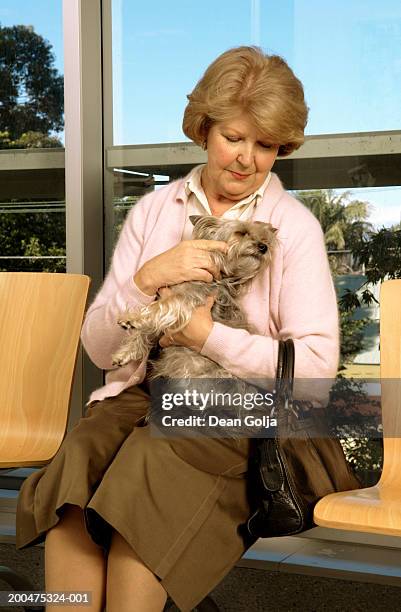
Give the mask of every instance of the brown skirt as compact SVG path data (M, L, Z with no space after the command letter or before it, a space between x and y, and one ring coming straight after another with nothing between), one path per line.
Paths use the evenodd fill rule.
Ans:
M77 505L84 510L85 524L92 539L108 553L113 528L121 534L148 568L156 575L171 598L182 612L190 611L220 582L254 541L247 540L239 526L245 522L250 513L246 482L246 475L250 445L250 439L208 438L160 438L150 435L150 426L144 424L143 417L149 408L149 396L141 387L133 386L115 397L90 404L85 414L69 432L51 462L28 477L22 485L18 500L16 522L16 548L21 549L45 541L46 532L58 523L66 503Z

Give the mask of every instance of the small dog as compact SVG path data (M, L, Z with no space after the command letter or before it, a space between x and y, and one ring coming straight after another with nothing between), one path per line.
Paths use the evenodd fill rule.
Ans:
M217 251L210 251L210 255L220 272L221 278L210 283L202 281L188 281L170 286L171 291L145 307L124 314L118 321L119 325L130 331L130 335L113 357L113 365L122 366L132 360L141 360L146 357L164 333L173 334L183 329L191 319L194 309L204 304L208 296L215 295L215 300L211 312L213 320L234 328L241 328L253 332L237 299L247 290L252 279L270 263L273 250L277 242L276 234L277 230L268 223L221 219L211 216L191 216L190 219L194 226L192 239L211 239L228 242L229 248L227 254ZM160 350L158 358L150 361L152 368L150 380L161 377L178 379L187 378L230 378L235 377L214 361L189 348L178 346L170 346Z

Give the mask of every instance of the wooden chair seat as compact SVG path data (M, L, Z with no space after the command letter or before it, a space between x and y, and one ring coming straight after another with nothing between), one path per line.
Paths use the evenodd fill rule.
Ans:
M379 481L375 486L362 489L331 494L321 499L316 505L314 511L314 520L317 525L345 530L360 531L401 536L401 280L390 280L382 283L380 298L380 350L381 396L384 450L383 470Z
M0 278L0 468L35 467L48 463L56 453L65 435L68 423L69 407L74 371L90 278L83 275L55 273L2 273Z
M347 530L369 532L391 535L401 536L401 488L396 489L378 485L372 487L351 491L331 494L320 500L315 508L315 522L321 526Z

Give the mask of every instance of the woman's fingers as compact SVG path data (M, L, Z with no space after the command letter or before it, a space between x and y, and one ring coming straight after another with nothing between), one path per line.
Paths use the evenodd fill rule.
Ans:
M160 297L168 297L172 292L172 290L168 287L160 287L157 293L158 293Z
M193 270L193 279L191 280L196 280L203 281L209 283L213 282L215 278L213 274L209 271L203 268L198 268Z
M221 277L220 271L215 265L210 262L199 262L194 270L199 270L207 273L202 275L202 279L193 279L196 280L206 280L206 282L210 282L214 280L214 279L219 280Z
M198 280L209 282L221 278L220 271L209 251L220 251L226 254L229 247L226 242L213 240L190 240L183 241L176 246L146 262L136 276L142 279L142 286L139 278L140 288L146 289L145 293L151 294L156 292L159 288L180 283L185 281Z
M194 261L196 267L207 270L216 280L221 278L220 270L213 259L210 254L204 251L199 251L199 255L196 253Z
M166 335L162 335L159 340L159 344L161 348L165 348L171 345L172 344L171 339L169 339Z

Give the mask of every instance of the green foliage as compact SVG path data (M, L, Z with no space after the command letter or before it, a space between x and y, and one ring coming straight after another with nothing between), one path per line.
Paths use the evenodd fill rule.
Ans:
M368 478L371 472L376 472L378 476L383 464L383 447L381 437L369 438L365 436L359 437L352 437L348 436L341 440L342 445L347 459L359 477L363 479L366 472L368 472ZM372 483L366 482L367 485Z
M36 132L30 131L21 135L18 139L14 140L11 139L8 131L0 131L0 149L16 149L39 148L56 148L63 147L62 143L56 136L49 136L40 132Z
M65 256L65 213L58 212L56 213L14 213L0 214L1 256L21 256ZM1 259L1 271L32 271L65 272L65 259Z
M7 138L11 143L16 141L29 132L39 133L47 136L50 131L60 132L63 127L63 78L54 67L54 57L49 43L41 36L35 33L32 27L20 25L9 27L0 26L0 132L7 132L7 137L3 138L2 147L7 149Z
M21 245L24 250L24 256L39 257L44 256L52 256L61 257L66 255L65 247L56 246L58 245L53 242L50 247L40 243L38 236L31 237L27 242L24 238L21 242ZM46 272L65 272L65 259L59 258L61 259L47 260L40 260L41 271ZM29 265L35 265L37 260L33 259L28 260Z
M327 413L329 420L329 425L332 435L340 439L346 458L364 485L368 487L377 481L382 467L383 459L382 428L380 414L380 402L369 398L363 388L363 382L339 376L335 382L331 391L329 404L327 408Z
M353 319L354 311L344 311L340 310L340 335L341 339L340 348L340 358L339 371L341 372L347 363L352 363L354 357L361 351L364 333L364 329L369 322L369 318Z
M359 262L365 267L366 271L367 281L371 283L381 282L386 278L392 279L401 278L401 230L393 229L383 228L377 232L370 234L367 239L362 240L360 244L354 246L354 251L355 255Z
M390 228L383 228L377 232L372 232L353 247L353 252L356 259L365 269L366 281L358 290L358 291L370 283L375 283L382 282L387 279L397 279L401 278L401 229L397 226ZM363 303L370 305L373 301L377 302L371 291L366 287L362 292L360 300L356 292L347 291L339 302L341 309L349 311Z

